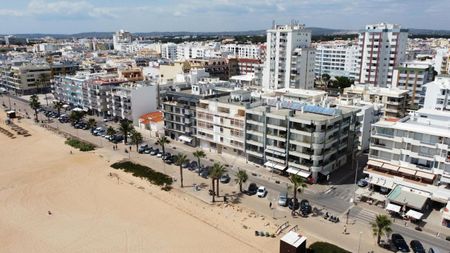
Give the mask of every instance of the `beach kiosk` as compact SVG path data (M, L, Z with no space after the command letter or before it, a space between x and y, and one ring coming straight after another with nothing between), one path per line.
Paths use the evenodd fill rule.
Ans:
M16 118L16 112L13 110L8 111L6 112L8 119L12 119Z
M283 236L280 240L280 253L306 253L306 240L307 238L293 231L289 231L288 233Z

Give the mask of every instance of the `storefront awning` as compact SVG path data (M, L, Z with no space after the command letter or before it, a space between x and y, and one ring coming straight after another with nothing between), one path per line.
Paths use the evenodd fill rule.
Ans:
M286 165L278 163L272 162L273 161L268 161L264 164L266 167L273 168L279 170L284 170L286 167Z
M394 172L398 171L399 167L400 166L396 166L388 163L384 163L382 166L382 168L390 171L394 171Z
M307 178L311 175L311 172L303 170L300 170L295 168L289 167L287 170L288 173L298 175L302 177Z
M401 206L393 204L394 203L390 203L386 206L386 210L394 212L399 213L401 209Z
M407 211L406 216L419 220L422 218L423 214L420 212L418 212L414 210L411 209Z
M191 142L192 140L192 138L184 135L180 135L178 139L185 142Z
M429 180L433 180L435 176L434 174L429 173L421 171L417 171L416 174L417 177L419 177Z
M402 173L407 175L411 175L414 176L416 172L417 171L408 168L400 167L400 169L398 171Z

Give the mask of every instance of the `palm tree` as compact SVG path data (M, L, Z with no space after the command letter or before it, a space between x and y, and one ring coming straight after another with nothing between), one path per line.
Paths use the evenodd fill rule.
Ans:
M120 131L123 134L125 143L127 143L128 137L128 133L130 133L134 128L129 120L125 119L124 119L120 121L119 133Z
M70 120L72 123L80 121L84 116L84 112L78 111L72 111L70 115L69 116Z
M188 161L187 156L184 154L180 153L175 156L175 163L178 167L179 165L180 173L180 179L181 187L183 187L183 173L182 164Z
M97 123L95 119L93 118L89 118L87 122L87 127L88 125L89 129L91 129L95 127L96 127Z
M304 188L307 188L307 185L303 177L302 177L298 175L291 174L290 178L289 178L290 180L294 185L293 189L294 191L293 197L295 202L297 201L297 192L303 192ZM295 204L297 203L293 203Z
M62 108L63 108L64 104L63 102L59 101L54 101L53 104L54 109L56 109L58 113L59 116Z
M196 157L198 161L198 167L201 167L201 158L207 157L206 156L205 152L201 150L196 150L198 151L193 152L194 157Z
M41 106L40 102L39 101L38 96L34 94L34 95L31 96L30 99L29 103L30 107L34 110L35 114L35 120L36 122L40 121L38 119L38 110Z
M390 225L391 227L392 222L388 216L387 215L379 214L378 216L377 214L375 221L374 221L370 223L372 227L373 235L376 236L377 236L377 244L380 244L381 238L381 236L383 236L390 233L392 231Z
M158 139L156 143L161 146L163 153L164 155L165 153L165 144L171 143L170 142L167 138L166 136L163 136L159 138Z
M218 162L217 162L213 164L212 169L212 176L216 181L216 190L217 194L215 195L219 196L220 191L219 190L219 186L220 178L226 171L225 167L221 164Z
M129 133L131 133L130 139L131 137L131 143L136 145L136 150L138 150L138 146L143 142L143 137L141 133L135 130L133 130Z
M106 134L110 136L111 136L115 135L117 131L111 126L109 126L106 131Z
M241 170L239 169L237 173L236 172L236 177L235 182L239 184L239 189L241 193L242 191L242 184L246 182L248 180L248 176L246 172L247 171Z

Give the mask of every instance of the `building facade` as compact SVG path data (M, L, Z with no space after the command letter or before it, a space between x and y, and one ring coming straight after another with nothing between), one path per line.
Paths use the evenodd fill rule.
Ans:
M359 49L357 45L353 45L348 43L326 43L320 44L316 47L315 58L315 66L314 70L316 77L320 77L324 74L327 74L333 77L338 76L343 76L347 77L351 79L356 79L358 72L358 55Z
M450 111L450 76L438 76L435 81L426 84L425 93L426 94L424 102L424 108L427 109L441 110L446 111Z
M385 87L392 83L394 67L396 67L405 60L407 42L408 30L400 27L402 26L395 24L389 24L382 23L378 24L367 25L364 31L359 34L358 46L360 50L359 65L360 63L359 78L359 83L365 83L380 87Z

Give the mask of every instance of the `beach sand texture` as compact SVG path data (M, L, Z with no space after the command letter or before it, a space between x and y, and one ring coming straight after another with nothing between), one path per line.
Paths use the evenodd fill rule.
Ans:
M12 252L137 252L273 252L277 249L278 239L256 238L252 229L243 229L240 223L248 215L244 212L237 212L235 208L213 207L176 190L169 193L164 192L147 183L120 172L112 170L109 166L111 162L100 156L102 150L86 153L75 151L71 156L69 146L65 145L62 137L27 122L21 122L21 126L29 130L32 136L28 137L19 136L14 140L0 133L0 253ZM264 221L256 218L248 218L248 224L257 226ZM109 176L109 172L117 173L123 179L118 181ZM130 181L144 186L138 187ZM1 123L2 128L9 128Z

